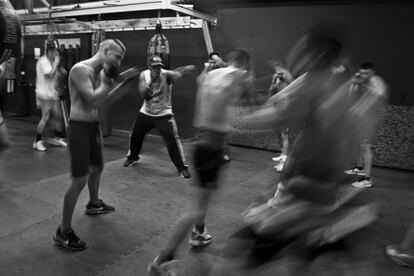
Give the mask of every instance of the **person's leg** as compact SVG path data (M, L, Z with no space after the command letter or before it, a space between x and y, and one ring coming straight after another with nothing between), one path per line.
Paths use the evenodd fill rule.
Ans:
M390 245L386 247L385 251L388 256L398 265L403 266L414 268L414 222L412 222L405 236L402 241L400 245Z
M282 148L282 154L286 156L288 155L289 147L289 136L288 131L284 131L286 132L282 132L281 136L282 138L283 147Z
M72 180L71 184L64 197L63 208L62 220L61 225L60 227L62 231L66 231L72 227L72 219L74 210L79 196L81 192L85 186L87 181L88 176L83 176L81 177L73 177Z
M373 154L374 149L373 145L370 143L364 143L361 145L362 149L362 153L364 164L364 171L360 174L364 174L355 182L351 184L355 187L362 188L372 187L371 174L372 165L374 157L374 152Z
M89 165L90 139L89 140L90 130L84 123L77 123L71 122L70 125L69 150L70 156L72 180L71 185L64 196L63 207L62 221L55 234L54 239L57 244L65 248L72 250L82 250L86 248L86 243L85 243L77 237L72 229L72 219L74 210L79 196L87 182Z
M0 111L0 151L2 151L6 149L10 144L10 140L9 136L8 131L1 113Z
M145 136L152 128L153 127L152 118L146 115L139 112L133 126L130 138L130 147L127 156L127 160L138 160L142 147ZM132 165L132 163L127 165L127 166Z
M188 169L185 163L185 159L183 149L181 142L179 138L178 131L174 117L175 116L165 116L167 117L157 118L154 122L154 126L160 133L164 140L166 144L169 155L172 161L178 170L180 171Z
M414 255L414 222L412 222L410 227L406 233L406 234L400 246L401 250L407 251Z
M51 117L51 124L54 131L55 136L59 138L64 138L65 136L65 131L64 126L63 115L60 103L60 101L53 101Z
M188 234L194 224L198 223L202 223L204 226L204 221L208 205L211 195L212 190L203 188L197 187L195 192L193 205L189 211L179 220L175 227L164 248L161 252L159 260L160 262L167 261L173 259L175 252L184 239Z
M94 132L91 136L90 164L91 165L90 170L88 181L88 188L89 192L90 200L86 208L86 215L94 215L112 212L115 211L115 208L104 203L103 200L99 199L99 194L100 180L104 165L103 152L103 139L101 131L99 127L97 123L94 128Z
M374 149L373 145L368 143L365 143L362 145L363 149L363 161L364 163L365 177L371 178L371 173L374 156Z
M42 136L46 125L50 118L52 110L52 105L50 101L42 101L40 102L41 114L41 118L38 124L36 131L36 137L35 141L34 146L35 149L43 151L45 150L44 146L41 141L42 141Z

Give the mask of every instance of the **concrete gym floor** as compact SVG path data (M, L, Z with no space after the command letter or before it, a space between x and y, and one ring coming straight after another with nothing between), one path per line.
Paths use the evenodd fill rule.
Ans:
M152 136L147 137L139 164L128 169L121 166L128 147L128 136L114 136L105 139L105 156L106 164L101 183L101 198L116 207L115 213L92 217L83 214L88 198L87 188L82 194L74 214L73 226L79 236L88 243L88 249L82 252L69 252L55 246L51 238L60 222L63 196L70 181L68 156L65 148L51 148L44 153L31 150L36 124L29 121L7 119L7 123L14 145L0 156L0 272L0 276L23 275L145 275L146 266L158 253L160 248L165 242L171 228L189 203L190 186L191 180L179 178L160 138ZM374 187L366 191L368 198L377 200L380 212L376 223L349 238L352 248L344 252L330 252L318 257L305 275L414 275L414 270L396 266L384 255L384 246L398 242L403 236L414 213L414 172L374 168ZM223 171L221 185L209 211L206 224L214 239L212 244L200 250L192 250L186 242L178 251L180 275L208 275L229 235L241 226L240 213L256 198L269 195L279 176L273 169L272 152L230 146L232 160ZM247 275L287 275L296 261L291 256L275 260L259 270L243 273ZM183 144L188 158L191 151L191 144L189 140Z

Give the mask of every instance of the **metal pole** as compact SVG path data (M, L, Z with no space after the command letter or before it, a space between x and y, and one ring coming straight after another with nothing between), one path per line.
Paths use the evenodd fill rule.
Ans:
M209 30L207 21L203 19L202 22L202 29L205 42L207 51L209 53L213 52L213 47Z

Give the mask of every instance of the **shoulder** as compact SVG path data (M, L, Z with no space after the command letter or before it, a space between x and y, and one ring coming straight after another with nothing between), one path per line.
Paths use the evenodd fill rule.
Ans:
M84 74L89 75L91 72L91 68L83 63L81 62L79 62L72 67L70 71L70 75L74 74L77 75L81 74L84 75Z
M50 63L46 56L42 56L38 59L37 64L37 65L42 66L46 65L50 65Z

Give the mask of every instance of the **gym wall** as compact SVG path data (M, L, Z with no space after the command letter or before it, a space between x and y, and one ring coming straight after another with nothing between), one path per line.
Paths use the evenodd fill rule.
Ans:
M284 59L290 48L293 44L307 28L320 19L329 18L344 21L348 27L348 35L344 49L352 61L350 70L354 72L359 64L366 61L373 62L379 75L383 77L390 86L390 103L394 105L414 106L414 94L409 92L409 80L414 79L414 52L414 42L409 26L414 26L414 4L402 3L398 4L389 4L361 5L357 4L337 5L288 5L241 8L218 8L218 25L211 29L214 48L224 56L234 48L243 47L250 50L255 61L256 76L258 80L255 85L258 92L265 91L269 86L272 70L266 63L268 59ZM164 32L170 42L172 68L186 64L196 64L200 70L206 58L206 51L201 30L165 30ZM194 133L191 125L196 88L194 75L179 81L173 88L173 105L181 137L191 137ZM117 37L124 41L128 49L124 63L126 67L138 65L145 69L145 59L148 42L154 31L140 31L139 32L107 33L107 37ZM113 127L119 129L129 129L141 103L136 88L137 82L130 86L131 92L112 107Z
M348 25L348 37L345 49L352 61L350 70L354 71L359 64L365 61L371 61L377 69L378 74L384 78L389 85L391 93L390 102L395 105L414 106L414 94L409 92L409 81L414 78L414 52L414 39L411 34L411 26L414 26L414 4L408 3L380 4L371 5L363 4L308 4L304 3L291 5L285 3L281 5L254 5L254 7L235 7L227 8L219 7L217 11L218 25L210 29L215 49L224 56L231 50L238 47L250 49L254 58L257 79L256 86L257 91L262 91L268 88L272 71L265 61L272 58L283 60L293 44L308 27L320 19L331 18L343 21ZM200 71L207 55L201 29L193 30L163 30L170 43L172 68L187 64L196 64ZM195 75L178 81L173 88L173 103L180 135L184 137L191 137L194 133L192 122L196 88ZM115 33L107 32L107 38L116 37L122 40L127 47L127 52L123 65L124 69L134 66L139 66L141 70L146 68L146 54L148 43L155 31L139 31L135 32L121 32ZM136 78L132 84L123 89L130 89L129 93L112 107L113 128L129 130L141 104L137 91L138 80ZM26 54L27 74L35 76L34 67L33 50L46 37L26 38ZM90 35L82 33L82 58L88 58L90 51Z

